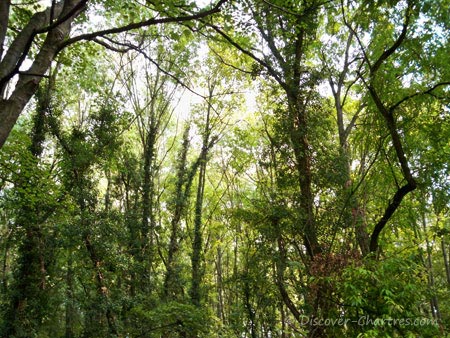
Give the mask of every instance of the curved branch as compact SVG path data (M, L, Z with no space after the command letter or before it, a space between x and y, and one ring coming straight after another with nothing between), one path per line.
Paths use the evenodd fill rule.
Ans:
M107 35L116 34L138 29L149 26L167 23L178 23L196 20L209 16L216 13L220 12L222 4L230 0L219 0L213 8L189 15L175 17L153 18L144 21L131 23L127 25L122 26L98 31L79 35L66 40L65 42L59 45L59 50L63 49L70 45L83 40L92 40L99 37L103 37Z
M403 199L408 193L412 191L416 188L416 184L407 183L407 184L398 189L385 211L384 215L382 217L375 226L370 239L370 247L369 245L370 252L376 252L378 248L378 239L381 232L387 223L393 215L400 205Z
M0 90L3 90L9 80L14 76L15 72L20 66L22 61L28 53L37 30L45 26L49 20L50 13L50 9L34 14L26 25L12 42L9 47L0 63ZM58 10L62 11L62 6L58 6Z
M70 25L74 18L86 8L86 4L88 0L82 0L78 2L72 3L72 1L56 3L52 2L52 6L41 12L34 14L25 27L19 34L8 49L5 56L0 65L0 91L3 92L6 85L19 70L27 56L34 40L37 35L54 31L58 31L59 27L67 22ZM52 22L55 15L60 17L54 22Z
M80 14L89 0L67 0L58 3L41 12L34 14L25 27L11 44L0 65L0 148L2 147L22 111L36 91L40 81L48 70L53 60L60 51L70 45L82 40L91 40L111 34L119 33L147 26L168 23L184 22L199 19L220 11L221 6L229 0L219 0L215 6L208 10L201 11L195 14L176 17L156 18L123 26L80 35L72 38L68 38L73 20ZM5 88L14 75L18 73L20 66L28 54L35 36L44 32L48 33L29 70L24 74L20 74L19 79L9 99L1 99ZM4 13L0 11L0 23L4 17ZM50 19L55 16L59 17L53 23ZM3 5L6 0L1 0Z
M279 75L277 71L266 62L262 59L256 56L253 52L248 50L243 47L221 29L217 26L212 24L207 25L214 30L233 46L241 52L254 60L260 65L266 69L269 73L280 85L283 89L287 91L288 89L286 84Z
M392 114L394 110L398 108L400 105L414 97L422 95L430 94L436 89L439 87L444 86L450 86L450 82L442 82L436 84L430 88L424 91L414 93L403 98L396 103L392 105L392 106L388 108L389 112Z
M371 236L369 248L371 252L376 252L378 248L378 239L381 232L400 205L404 197L410 192L416 189L417 184L409 166L397 128L396 122L392 113L384 105L374 87L365 83L373 100L377 108L383 117L389 130L395 151L402 170L403 175L407 183L397 190L388 206L385 210L384 214L375 226Z
M26 74L21 74L15 87L10 97L6 100L0 98L0 119L1 123L0 134L0 148L2 147L19 116L37 89L40 81L50 67L52 62L57 54L58 46L69 34L72 22L76 15L73 15L70 19L65 21L57 27L51 30L47 35L43 44ZM23 47L26 48L17 53L17 51L10 52L19 55L19 61L23 58L24 52L30 46L26 45L31 43L29 39ZM42 19L50 14L49 10L39 13ZM35 30L35 23L29 27L32 35ZM45 24L46 20L38 22ZM24 38L28 37L25 34ZM6 79L2 78L2 81Z
M380 57L375 62L370 68L370 73L373 74L379 69L383 62L391 56L400 46L403 42L406 37L407 32L409 25L413 3L413 0L408 1L408 6L406 10L404 22L402 27L402 31L401 33L391 47L384 51Z

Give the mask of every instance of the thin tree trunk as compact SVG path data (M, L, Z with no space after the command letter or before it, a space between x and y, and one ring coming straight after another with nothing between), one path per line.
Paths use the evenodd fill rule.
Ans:
M197 306L200 306L201 301L200 286L202 279L202 275L201 256L203 244L202 231L202 220L203 202L206 174L207 158L209 150L210 126L210 121L211 105L208 105L204 130L202 150L199 158L200 161L196 201L195 206L194 231L194 236L192 244L192 255L191 259L192 267L192 281L190 293L192 303ZM213 86L210 87L209 97L211 101L213 94Z
M8 262L8 257L12 232L12 230L9 230L7 235L4 238L4 249L2 267L2 284L1 286L3 294L7 294L6 293L8 289L8 267L9 269Z
M108 330L110 334L117 335L117 332L114 315L111 310L109 303L108 290L105 284L103 273L101 269L102 261L98 254L94 244L91 239L90 226L87 216L88 212L88 206L85 200L85 194L84 182L80 181L78 183L80 189L78 199L78 204L80 211L80 225L82 229L82 239L91 261L95 277L95 284L98 297L104 308L99 311L103 312L107 320ZM75 177L82 177L79 172ZM93 328L95 332L97 328ZM95 325L97 324L93 323L91 324Z
M248 318L250 322L250 333L252 338L257 338L257 333L255 320L256 318L256 314L251 303L251 291L249 283L248 268L248 256L247 259L245 270L245 274L243 277L244 281L243 282L244 303Z
M450 286L450 272L449 257L447 254L447 249L445 241L444 234L441 239L441 245L444 263L446 271L446 276L447 282Z
M281 301L279 305L281 317L281 338L287 338L286 327L286 315L284 307L284 303L282 302Z
M171 221L170 234L165 278L164 283L164 294L166 298L175 298L178 292L176 284L177 284L176 266L176 257L179 247L179 240L180 234L179 225L186 202L185 198L189 198L183 192L183 190L186 178L186 168L187 154L189 147L189 128L187 127L184 132L183 137L183 142L178 161L179 163L177 171L177 180L174 204L173 209L173 213Z
M220 245L217 249L216 269L217 283L216 281L217 289L217 317L221 320L223 324L225 324L224 305L223 286L222 259L222 251Z
M194 237L192 245L192 255L191 259L192 265L192 283L190 293L192 303L197 306L200 306L201 299L200 290L200 286L202 278L201 265L201 254L203 245L202 232L202 212L206 170L206 150L202 150L202 155L198 179L197 195L196 200L195 207L194 230Z
M74 327L75 308L74 305L74 290L73 283L74 279L73 272L73 262L72 253L70 250L68 253L67 267L66 278L66 284L67 284L66 288L65 313L65 338L75 338Z
M427 225L425 217L425 214L422 214L422 225L425 236L426 241L427 253L427 262L428 278L428 282L430 289L434 290L435 286L435 282L433 270L432 257L432 247L427 235L426 231ZM441 316L438 302L437 298L434 294L430 300L431 311L433 318L437 319L437 320L441 321Z
M354 33L350 33L348 37L345 52L343 68L335 82L330 74L329 81L333 96L335 105L339 140L339 147L340 161L342 164L343 181L342 186L344 204L349 197L350 199L348 205L344 211L343 220L347 227L353 226L355 233L356 240L359 246L363 256L365 256L370 252L369 245L370 240L366 222L365 222L363 209L355 198L351 196L352 192L351 189L352 185L351 176L351 159L348 141L348 137L357 120L359 114L363 108L363 106L358 109L347 126L344 123L344 109L342 105L342 92L347 74L351 63L349 56L352 41L354 37Z
M153 259L153 237L155 220L154 219L154 191L153 170L156 136L156 131L154 127L153 122L147 135L146 136L146 142L144 148L144 178L142 198L143 207L142 212L142 218L140 238L140 250L138 258L141 265L141 285L142 289L148 291L150 272Z
M283 239L280 234L277 240L277 243L280 256L276 263L276 284L279 290L281 298L284 303L296 320L300 323L301 321L301 313L300 311L292 300L285 286L284 281L284 276L286 265L286 250ZM274 227L279 226L274 223Z

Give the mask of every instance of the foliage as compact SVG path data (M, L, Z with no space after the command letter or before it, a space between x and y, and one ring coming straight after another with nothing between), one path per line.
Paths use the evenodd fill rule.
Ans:
M0 2L0 121L0 139L10 135L0 150L0 331L1 337L418 337L448 336L450 266L449 69L448 1L358 1L301 1L271 0L219 1L201 9L198 3L187 1L91 1L69 0L47 9L42 1L20 3ZM60 23L62 4L75 11Z

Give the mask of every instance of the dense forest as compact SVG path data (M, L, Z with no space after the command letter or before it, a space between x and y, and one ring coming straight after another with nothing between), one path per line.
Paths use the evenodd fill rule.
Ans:
M450 337L450 0L218 0L214 1L160 0L0 0L0 337L281 337Z

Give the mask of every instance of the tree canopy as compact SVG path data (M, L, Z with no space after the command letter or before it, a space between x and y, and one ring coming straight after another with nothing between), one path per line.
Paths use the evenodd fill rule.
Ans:
M310 0L174 1L55 0L5 1L0 2L0 337L417 337L445 337L450 334L449 290L450 284L450 63L450 3L446 0Z

